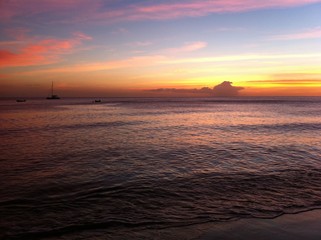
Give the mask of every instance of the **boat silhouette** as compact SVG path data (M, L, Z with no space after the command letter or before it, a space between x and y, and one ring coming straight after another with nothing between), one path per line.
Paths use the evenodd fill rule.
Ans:
M60 99L60 97L59 96L54 94L53 87L53 83L52 81L51 95L52 96L49 96L45 99Z

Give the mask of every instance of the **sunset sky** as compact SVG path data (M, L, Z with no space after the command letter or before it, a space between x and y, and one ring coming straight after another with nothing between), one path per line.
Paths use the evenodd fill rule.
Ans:
M200 91L204 87L212 88L225 81L233 82L233 86L240 87L239 94L243 96L287 96L291 95L310 96L321 96L321 0L216 0L210 1L144 0L0 0L0 97L20 96L37 97L47 96L53 80L56 93L62 97L91 96L110 97L121 96L210 96L212 91Z

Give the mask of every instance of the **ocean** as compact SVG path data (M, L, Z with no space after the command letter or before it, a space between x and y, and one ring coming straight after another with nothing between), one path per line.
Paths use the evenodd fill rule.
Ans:
M292 213L321 208L321 97L266 97L254 98L102 98L102 103L93 103L93 99L75 98L57 100L29 99L19 104L13 99L0 99L0 239L132 239L132 233L182 227L211 222L217 223L246 218L272 218L287 213Z

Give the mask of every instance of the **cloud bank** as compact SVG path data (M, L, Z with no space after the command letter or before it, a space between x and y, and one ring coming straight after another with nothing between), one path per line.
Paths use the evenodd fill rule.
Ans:
M205 87L198 89L189 89L169 88L162 88L146 90L147 91L157 93L161 93L192 94L199 94L208 96L221 97L234 97L239 96L239 91L243 90L245 88L241 87L238 87L232 86L232 82L226 81L223 82L213 87L214 88Z

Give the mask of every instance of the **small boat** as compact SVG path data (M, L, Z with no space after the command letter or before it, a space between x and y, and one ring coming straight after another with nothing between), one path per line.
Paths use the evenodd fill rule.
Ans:
M45 99L60 99L60 97L59 96L54 94L53 89L53 81L52 83L51 96L50 96Z
M16 102L26 102L26 99L16 99Z
M57 95L52 95L46 98L47 99L59 99L61 98Z
M98 99L94 100L94 103L101 103L102 102L101 99Z

